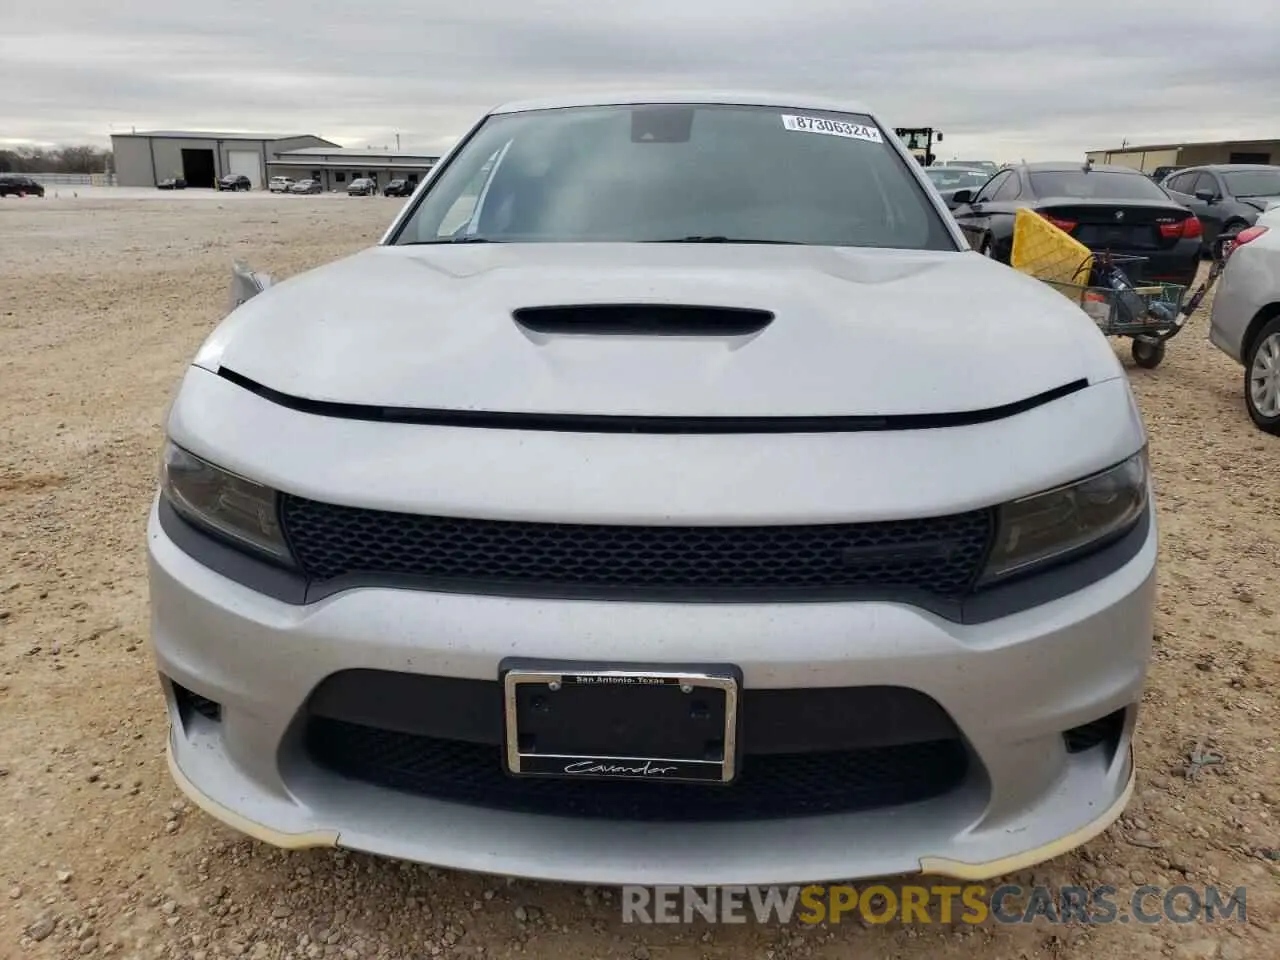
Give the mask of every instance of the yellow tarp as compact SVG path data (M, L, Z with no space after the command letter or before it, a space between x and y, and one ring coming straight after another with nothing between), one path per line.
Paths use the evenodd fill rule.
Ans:
M1021 207L1016 212L1010 264L1016 269L1044 281L1082 285L1088 284L1092 263L1092 254L1088 248L1038 214Z

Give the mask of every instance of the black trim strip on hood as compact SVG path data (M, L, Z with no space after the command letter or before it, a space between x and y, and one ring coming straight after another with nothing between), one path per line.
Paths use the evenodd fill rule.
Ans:
M1089 385L1087 379L1078 379L1020 401L986 409L934 414L799 416L653 416L535 413L396 407L317 400L289 395L263 385L222 366L217 375L279 406L319 416L376 422L485 429L618 434L769 434L842 433L931 429L977 425L1011 417L1083 390Z

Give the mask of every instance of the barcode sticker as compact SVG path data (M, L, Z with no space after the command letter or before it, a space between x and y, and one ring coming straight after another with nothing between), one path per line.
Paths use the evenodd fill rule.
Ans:
M882 144L883 138L881 131L873 126L815 117L792 115L782 115L784 128L791 131L815 133L867 141Z

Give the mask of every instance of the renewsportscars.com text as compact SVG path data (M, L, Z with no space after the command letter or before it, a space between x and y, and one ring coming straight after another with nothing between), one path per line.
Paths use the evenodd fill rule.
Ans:
M981 885L907 885L894 887L876 884L858 888L847 885L748 887L623 886L621 892L622 920L627 923L691 923L697 920L715 923L837 923L848 921L907 924L1077 922L1094 924L1127 923L1145 924L1215 922L1225 920L1246 923L1246 887L1233 888L1143 885L1124 893L1111 885L1050 887L1007 884L991 888Z

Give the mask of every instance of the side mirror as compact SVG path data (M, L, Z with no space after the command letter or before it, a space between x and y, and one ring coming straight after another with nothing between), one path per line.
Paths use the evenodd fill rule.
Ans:
M952 203L958 206L972 203L974 194L972 190L968 189L962 189L955 192L952 196Z
M1195 193L1195 197L1200 200L1209 203L1215 202L1217 198L1216 194L1210 190L1197 190Z

